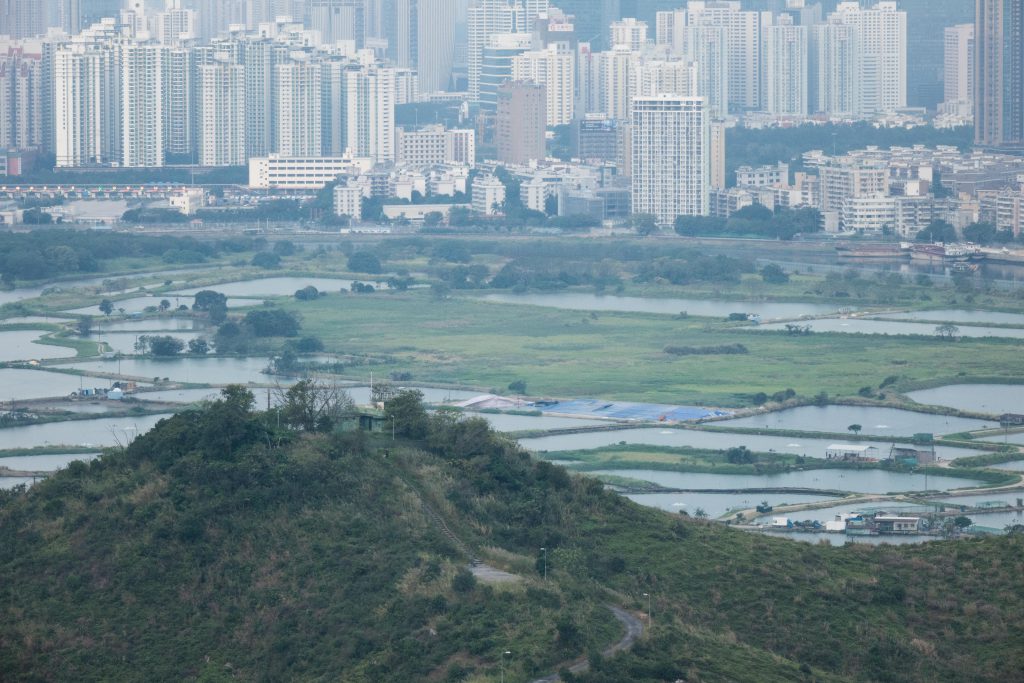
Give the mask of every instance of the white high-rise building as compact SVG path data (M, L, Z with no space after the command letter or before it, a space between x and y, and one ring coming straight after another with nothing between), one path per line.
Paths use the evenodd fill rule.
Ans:
M640 60L640 54L622 46L618 46L610 50L593 54L591 62L591 87L598 106L598 111L613 119L626 120L630 118L631 106L631 99L635 91L634 82L636 67Z
M830 21L820 26L813 27L815 61L817 65L818 95L817 111L835 115L855 116L860 112L860 83L857 63L859 52L859 35L855 27Z
M176 45L186 41L192 40L197 37L197 13L192 9L170 8L166 11L159 13L155 16L153 23L154 31L154 38L165 45Z
M729 113L729 52L727 31L725 27L708 25L683 27L681 54L688 60L698 64L698 75L699 83L698 94L706 98L710 117L723 120Z
M305 11L291 14L294 21L302 21L305 13L309 28L319 33L322 44L331 45L343 40L352 41L357 46L362 46L364 37L364 12L365 8L363 0L306 0Z
M277 146L276 151L285 157L317 156L321 154L321 76L319 64L301 60L275 65L275 87L273 95Z
M119 61L116 51L96 44L72 43L58 46L53 54L53 108L54 149L57 167L72 167L103 164L120 161L120 115L121 111Z
M43 99L42 69L40 54L26 54L24 46L9 49L7 54L0 54L0 149L26 149L40 146L43 141L42 111Z
M246 133L247 157L264 157L276 148L273 99L274 87L274 65L277 59L275 48L270 40L248 40L242 42L241 61L245 68L246 78L245 92L246 96Z
M660 225L671 225L678 215L707 215L709 210L710 166L710 138L705 98L660 95L651 97L635 97L632 103L631 134L632 143L631 156L632 208L633 214L652 214Z
M840 2L835 12L829 16L829 22L851 27L855 35L856 56L852 65L859 90L859 96L855 112L863 116L869 116L892 111L907 106L907 33L906 12L898 10L897 1L885 0L867 9L854 1Z
M130 43L122 46L120 64L122 113L121 118L121 132L122 136L121 163L127 167L155 167L164 165L164 82L166 47L153 43Z
M348 71L357 67L344 60L331 60L321 61L321 120L322 130L321 135L322 155L326 157L341 157L346 150L347 120L348 114L346 100L347 87L346 82Z
M647 23L633 18L625 18L619 21L612 22L609 28L610 34L609 46L623 45L634 51L639 51L643 49L647 42L648 27Z
M392 162L395 158L394 87L394 69L375 66L370 66L346 72L346 139L348 148L356 157L367 157L378 163Z
M470 98L476 102L479 98L481 69L484 50L492 34L508 34L516 31L516 14L512 6L505 0L480 0L467 9L467 32L468 36L467 53L468 83Z
M963 24L945 28L944 34L944 101L948 103L960 102L965 103L972 103L974 98L974 44L975 28L974 24Z
M571 50L552 45L544 49L525 52L512 58L512 80L525 80L544 85L546 89L547 108L546 121L548 126L569 124L574 119L575 91L575 54Z
M192 154L194 146L194 110L194 75L193 52L189 48L173 47L165 51L163 84L164 96L163 112L164 120L165 153L169 155L187 156Z
M759 12L742 10L740 0L690 0L685 10L678 10L685 13L685 26L718 26L726 30L729 98L729 105L739 109L758 109L761 105L760 79L761 69L761 42L760 29L762 18Z
M431 92L448 90L454 65L455 47L456 0L417 0L417 64L419 89L423 92Z
M779 15L777 24L765 27L765 41L764 64L765 88L764 109L773 115L782 116L805 117L809 114L808 93L808 28L804 26L795 26L788 15Z
M479 78L478 100L482 111L495 112L497 108L497 92L502 83L512 79L512 60L517 56L531 50L533 45L531 34L522 33L491 34L483 53Z
M243 66L224 61L198 67L197 107L199 111L198 150L198 163L202 166L237 166L246 164L245 70Z
M638 63L635 70L634 83L634 96L653 96L667 94L682 96L699 96L699 67L696 63L680 60L667 61L661 60L645 60Z
M484 50L493 34L513 33L531 33L536 18L548 10L548 0L474 0L467 10L467 52L468 86L471 99L478 100L481 69Z

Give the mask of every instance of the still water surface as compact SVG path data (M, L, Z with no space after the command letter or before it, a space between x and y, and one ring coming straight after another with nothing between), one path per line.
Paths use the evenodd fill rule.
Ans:
M847 433L849 425L860 424L863 434L909 437L919 433L948 434L981 429L987 427L998 426L996 422L916 412L891 408L830 405L825 407L805 406L753 416L722 421L715 424L728 427L764 428L780 430L821 431L836 433Z
M298 290L308 286L315 286L319 291L334 293L344 290L349 291L354 280L348 279L326 278L276 277L230 282L187 289L174 293L180 296L194 296L198 291L211 290L230 296L242 297L291 296ZM387 289L387 284L382 280L378 281L369 276L359 281L370 284L379 289Z
M1024 384L1012 385L988 384L956 384L906 393L909 398L919 403L950 407L961 410L986 413L998 415L1005 413L1024 413Z
M119 441L123 443L136 435L145 433L161 420L171 414L84 420L50 423L0 429L0 444L4 448L30 448L49 445L100 447L116 445Z
M76 353L75 349L67 347L35 343L40 338L48 332L37 330L19 330L13 331L0 332L0 362L20 361L75 357Z
M726 318L730 313L739 312L758 315L764 318L796 318L807 315L826 315L837 311L837 306L805 303L782 303L718 300L610 296L573 292L575 293L491 294L483 296L483 300L502 303L542 306L553 308L587 311L611 311L636 312L677 315L685 311L688 315Z
M522 446L532 451L551 451L584 450L622 443L724 450L734 447L745 446L752 451L785 453L810 457L825 458L825 448L841 440L768 436L673 429L643 428L545 436L518 440ZM981 452L938 445L935 450L940 459L949 460L977 454ZM878 458L887 457L892 442L850 441L875 446L879 449Z
M879 470L843 470L835 469L796 471L774 474L724 474L680 472L635 469L596 470L590 474L614 475L653 482L667 488L714 489L779 488L783 487L825 489L873 494L882 493L925 490L925 475ZM927 479L928 490L948 490L973 486L979 482L964 478L930 475Z

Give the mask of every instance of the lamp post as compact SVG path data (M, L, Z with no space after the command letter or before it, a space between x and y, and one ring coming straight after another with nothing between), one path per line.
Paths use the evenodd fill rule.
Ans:
M543 553L543 577L545 582L547 579L547 558L546 560L547 552L546 547L540 548Z
M648 607L647 611L648 625L649 630L652 623L652 611L651 607L652 603L652 598L650 593L644 592L643 596L648 598Z
M511 652L506 650L502 653L500 661L501 663L501 683L504 683L505 679L504 672L504 664L505 656L511 655Z

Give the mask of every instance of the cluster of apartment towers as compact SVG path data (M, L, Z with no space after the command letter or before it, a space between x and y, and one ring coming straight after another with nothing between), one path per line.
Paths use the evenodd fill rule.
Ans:
M739 0L692 0L678 9L656 12L655 26L630 17L610 22L598 37L582 36L576 27L588 4L565 0L405 0L126 0L108 16L78 30L67 0L0 0L0 21L13 36L44 30L41 36L9 39L0 74L0 148L39 148L54 155L57 167L98 166L153 167L172 162L235 167L254 157L306 158L356 156L384 165L396 161L395 106L418 101L463 101L466 113L479 111L475 131L496 146L498 161L521 164L544 159L546 130L589 118L614 122L628 151L619 158L632 178L632 212L655 215L664 224L679 215L707 215L710 188L724 186L724 130L749 112L796 121L816 114L851 121L900 110L907 104L907 18L897 2L840 2L830 14L806 0L790 0L777 12L748 11ZM980 144L994 147L1024 144L1022 3L1010 0L976 0L976 22L947 30L947 100L971 103Z

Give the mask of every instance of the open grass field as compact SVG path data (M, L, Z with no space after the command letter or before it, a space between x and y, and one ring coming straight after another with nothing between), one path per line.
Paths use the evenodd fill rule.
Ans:
M393 371L410 372L416 381L451 383L504 390L511 381L525 379L530 396L594 396L626 400L748 407L752 393L794 389L800 396L811 397L825 391L830 397L855 395L862 386L876 387L891 375L908 382L955 379L966 376L1024 377L1024 357L1019 340L967 339L951 342L929 337L896 337L817 333L803 337L746 330L713 319L632 313L592 313L462 299L435 300L427 291L363 296L333 294L308 303L282 299L281 305L303 316L303 333L321 337L329 352L390 357L390 361L374 369L381 376ZM748 347L748 354L675 356L663 352L666 346L713 346L738 343Z

